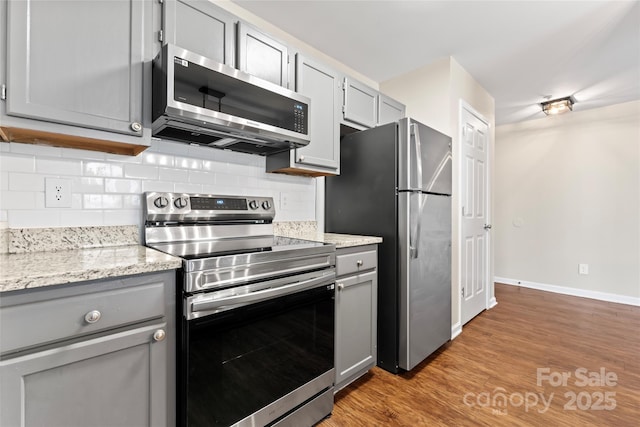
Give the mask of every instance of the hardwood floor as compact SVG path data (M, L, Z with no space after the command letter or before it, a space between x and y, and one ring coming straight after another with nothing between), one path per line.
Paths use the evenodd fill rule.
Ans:
M640 307L605 302L504 285L496 284L497 306L481 314L464 326L462 334L409 373L394 375L376 367L365 376L338 393L332 416L320 423L320 427L386 426L640 426Z

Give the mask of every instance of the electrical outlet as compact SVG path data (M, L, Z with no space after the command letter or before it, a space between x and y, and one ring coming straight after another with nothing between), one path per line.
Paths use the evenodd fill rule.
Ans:
M588 275L589 273L588 268L588 264L579 264L579 274L584 275Z
M72 207L71 185L71 179L51 178L45 178L45 206L48 208L68 208Z

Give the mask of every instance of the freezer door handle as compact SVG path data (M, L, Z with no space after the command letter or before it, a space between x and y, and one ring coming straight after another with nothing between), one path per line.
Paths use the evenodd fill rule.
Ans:
M422 165L421 142L419 132L418 125L413 122L410 126L410 133L413 138L415 146L416 154L415 161L417 181L416 185L411 185L411 188L422 189L423 185L422 172Z

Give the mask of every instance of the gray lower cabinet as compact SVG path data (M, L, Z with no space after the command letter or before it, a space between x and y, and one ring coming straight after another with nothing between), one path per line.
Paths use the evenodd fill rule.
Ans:
M283 87L288 88L290 72L289 47L252 26L244 22L240 21L237 25L237 58L236 63L238 69L252 75Z
M336 309L335 360L336 379L335 386L336 392L363 375L376 364L377 344L377 247L372 245L338 249L336 255Z
M97 426L167 426L175 424L175 327L174 319L175 291L175 273L171 271L92 282L4 293L0 302L0 396L0 426Z
M397 121L405 117L405 111L406 109L405 105L383 94L379 94L377 103L378 107L377 121L377 125L381 125Z
M3 2L2 30L6 39L6 74L0 83L7 85L1 124L8 134L18 134L13 128L26 128L38 130L40 139L46 140L43 132L107 139L145 146L150 145L150 131L144 128L143 107L143 63L146 58L149 38L145 33L151 22L151 2L135 0L111 1L107 0L63 1L20 0ZM76 129L90 129L110 132L110 134L80 132Z
M342 101L341 84L341 79L338 73L324 64L311 58L298 54L296 56L296 92L310 98L311 102L309 110L309 128L311 141L307 146L267 157L266 162L267 172L281 172L313 176L338 175L340 163L340 106Z
M158 38L164 43L170 43L194 52L207 58L234 67L234 57L235 33L234 28L237 18L207 0L162 0L162 31Z

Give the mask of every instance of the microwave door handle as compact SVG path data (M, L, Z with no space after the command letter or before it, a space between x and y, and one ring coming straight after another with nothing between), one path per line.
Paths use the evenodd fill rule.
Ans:
M415 145L416 153L416 157L415 162L417 174L417 185L412 189L417 189L422 190L423 181L422 176L422 164L421 143L418 126L416 123L412 123L410 127L410 132L413 137Z
M210 298L192 302L190 307L189 318L198 316L192 316L194 313L211 312L207 314L213 314L235 308L252 303L273 299L282 296L316 287L325 283L329 286L335 279L335 273L331 272L307 280L287 284L290 278L284 278L273 283L273 287L241 295L232 296L221 298Z

